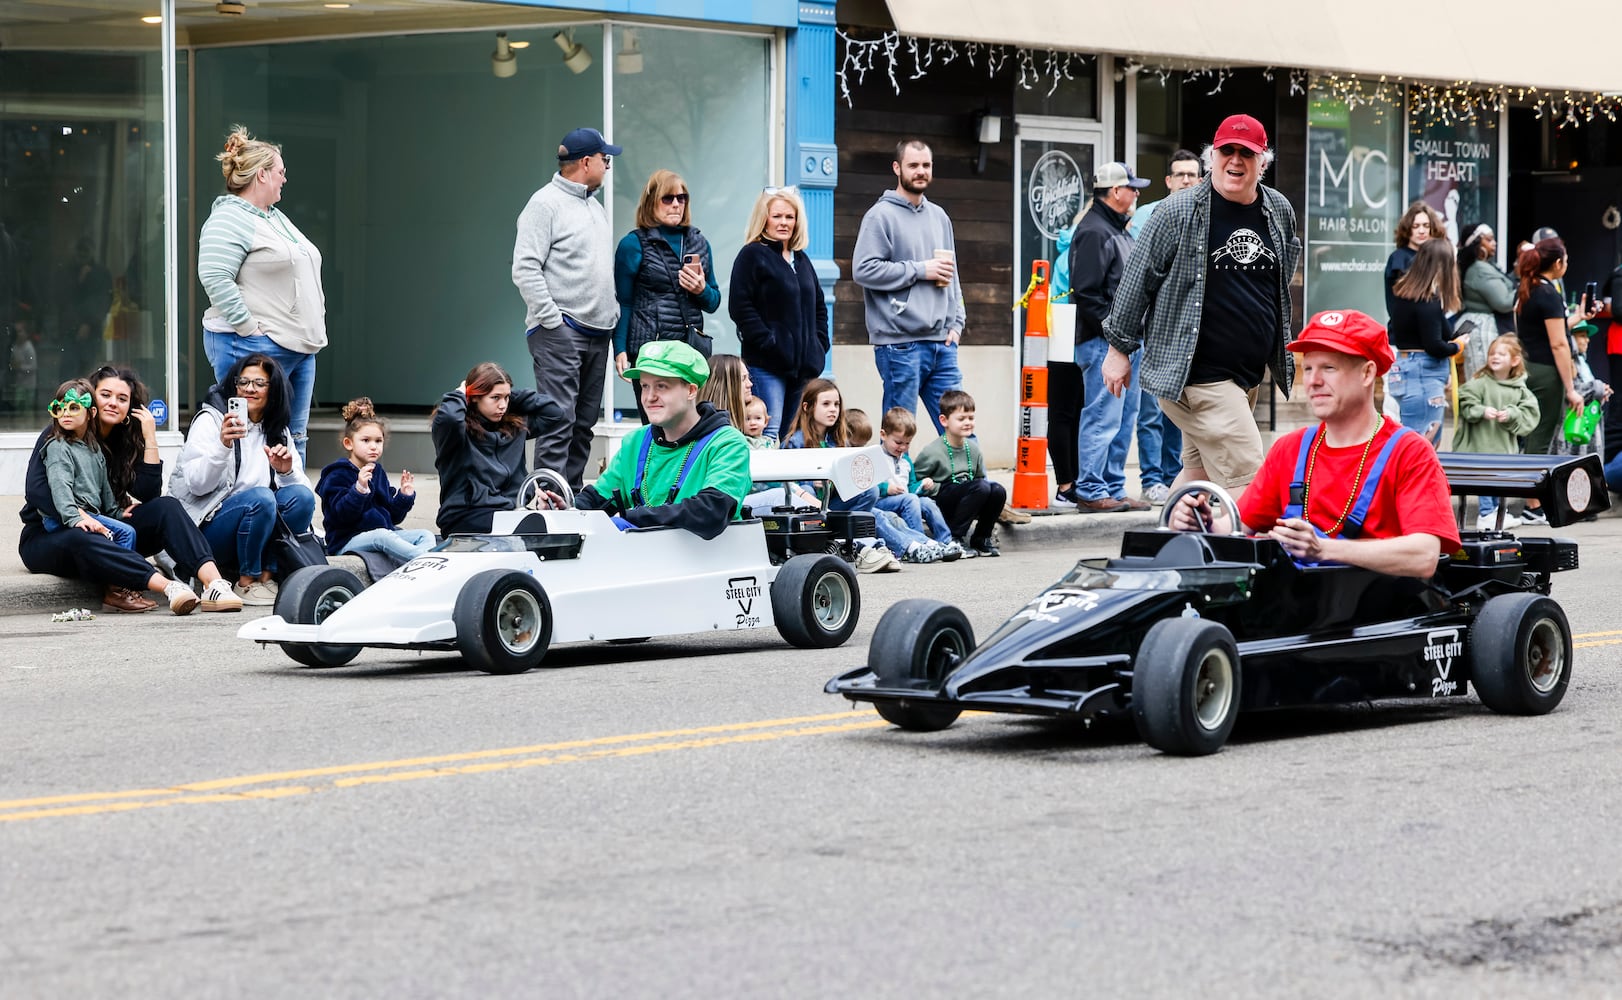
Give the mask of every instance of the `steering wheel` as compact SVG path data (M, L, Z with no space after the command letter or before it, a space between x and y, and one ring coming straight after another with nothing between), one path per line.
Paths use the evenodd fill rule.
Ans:
M1207 493L1227 511L1233 528L1231 535L1242 535L1236 503L1226 489L1214 482L1203 480L1195 480L1184 484L1171 492L1162 508L1158 528L1172 530L1169 523L1174 506L1183 496L1193 493ZM1202 532L1208 534L1213 533L1208 522Z
M574 494L566 479L558 472L548 469L538 469L526 478L518 490L514 510L542 510L551 509L549 505L541 505L542 487L546 487L563 498L566 507L572 507L574 502Z

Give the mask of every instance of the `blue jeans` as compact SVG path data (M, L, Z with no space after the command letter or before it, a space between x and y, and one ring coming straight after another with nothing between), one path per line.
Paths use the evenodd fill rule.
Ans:
M357 534L341 548L340 555L366 551L382 553L402 563L408 562L432 548L436 541L434 533L426 529L378 528Z
M212 517L201 528L223 573L228 574L228 567L235 567L238 577L258 577L265 569L265 549L275 531L277 512L293 532L309 530L315 508L315 495L308 487L293 485L273 491L266 487L251 488L229 496Z
M204 330L204 349L215 375L216 383L222 385L230 369L238 360L254 353L262 353L275 360L289 381L291 390L289 427L302 461L306 454L307 430L316 372L316 355L289 350L278 345L265 334L242 337L232 333L222 334ZM227 397L233 393L235 387L224 387Z
M1141 484L1145 490L1152 485L1170 486L1182 469L1181 457L1182 431L1165 416L1156 397L1140 387L1137 423L1137 442Z
M1387 393L1397 400L1402 425L1419 433L1435 446L1440 446L1451 358L1435 358L1423 353L1400 354L1386 377Z
M1136 427L1140 393L1129 390L1136 382L1141 350L1130 358L1132 375L1128 390L1118 398L1104 387L1102 365L1110 344L1102 337L1094 337L1077 344L1074 351L1075 362L1082 371L1084 399L1078 426L1078 472L1074 490L1082 499L1094 501L1125 496L1124 468L1127 450Z
M752 386L751 393L763 401L767 410L767 421L763 434L780 442L788 435L795 421L801 397L806 381L781 377L765 369L750 365L747 369Z
M928 536L908 526L899 515L889 511L875 510L875 522L878 535L892 553L898 557L906 553L913 544L932 541Z
M875 505L877 510L894 513L913 531L931 537L942 544L950 543L954 538L935 499L909 493L880 497Z
M915 413L918 400L922 400L928 416L939 434L944 432L939 413L939 398L948 390L961 388L962 378L958 363L958 347L941 341L916 341L907 343L874 345L875 363L883 385L881 415L898 406Z
M124 549L133 550L135 545L136 532L133 527L114 518L100 515L89 515L110 530L112 541ZM42 515L42 525L47 532L54 532L69 527L50 515Z
M1619 451L1611 460L1604 465L1604 475L1609 491L1616 493L1622 493L1622 451Z

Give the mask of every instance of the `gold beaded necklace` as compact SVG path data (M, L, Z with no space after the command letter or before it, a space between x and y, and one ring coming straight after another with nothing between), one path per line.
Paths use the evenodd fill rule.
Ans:
M1384 423L1384 418L1377 414L1377 422L1362 452L1351 489L1341 515L1334 524L1325 534L1330 537L1334 537L1339 533L1351 511L1360 488L1366 465L1373 443ZM1318 451L1327 435L1327 425L1320 424L1319 432L1316 436L1310 453L1305 477L1302 486L1302 517L1310 523L1310 484Z

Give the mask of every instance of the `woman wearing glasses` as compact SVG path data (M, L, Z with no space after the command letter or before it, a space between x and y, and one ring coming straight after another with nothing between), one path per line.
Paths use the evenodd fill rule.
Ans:
M228 193L217 198L201 231L198 252L198 277L211 303L203 318L205 352L220 384L226 384L227 371L249 354L259 353L274 358L286 373L291 389L289 426L299 454L303 458L315 375L315 355L328 343L319 249L276 207L288 176L279 145L251 138L245 129L237 125L227 139L223 153L218 154Z
M118 612L143 612L157 605L143 594L149 590L165 594L174 613L239 611L243 605L219 573L206 540L177 500L161 496L162 476L154 419L146 408L148 390L132 370L110 367L99 368L89 379L98 438L106 459L107 475L124 522L135 531L134 551L122 548L100 534L83 531L45 532L42 519L54 508L43 459L44 433L31 454L25 481L24 527L18 547L23 563L32 572L89 580L104 586L103 609ZM154 570L145 557L167 551L182 578L195 576L204 587L201 598L183 583ZM60 409L82 403L63 400Z
M657 170L650 176L637 206L636 227L621 240L615 252L615 293L621 309L615 335L615 369L622 374L635 364L641 346L656 340L680 340L710 356L710 339L704 332L704 314L717 311L721 300L709 242L690 220L690 194L681 176L669 170ZM632 380L638 413L645 425L649 421L641 403L639 382Z
M809 241L804 209L796 189L768 188L759 196L750 216L745 243L734 261L729 290L729 313L736 325L754 394L766 404L768 416L765 434L780 441L798 409L801 393L807 381L820 375L831 346L827 313L821 285L805 249Z
M288 381L277 362L266 354L252 353L236 362L200 406L170 479L170 490L201 529L219 563L239 575L234 591L248 606L273 606L277 590L265 553L277 526L277 515L295 534L309 530L315 507L315 497L304 474L302 458L294 445L290 422Z

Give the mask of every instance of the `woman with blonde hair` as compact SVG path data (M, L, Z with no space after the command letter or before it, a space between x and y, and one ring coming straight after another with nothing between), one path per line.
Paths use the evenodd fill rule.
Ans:
M276 206L288 177L280 146L252 138L243 126L236 125L218 156L228 193L216 198L198 240L198 278L211 303L203 318L205 353L221 386L232 367L251 354L263 354L275 360L287 377L291 388L289 429L302 460L306 450L308 417L315 380L315 356L327 343L321 253Z
M1462 348L1453 338L1446 316L1459 308L1460 281L1452 249L1443 238L1423 242L1406 272L1395 282L1391 320L1387 331L1397 360L1386 376L1387 393L1397 401L1402 425L1420 433L1435 446L1439 447L1452 359Z
M635 228L621 240L616 250L614 273L620 316L615 333L615 369L622 374L634 365L641 346L654 340L681 340L709 357L711 338L704 333L704 314L717 311L721 298L708 240L691 224L689 191L681 175L661 168L649 177L638 203ZM648 420L641 403L639 383L632 379L638 413L645 425Z
M825 299L812 263L804 249L809 243L804 208L796 188L767 188L757 199L746 230L746 242L734 261L729 291L729 313L738 330L742 353L755 393L768 407L767 436L780 440L807 381L821 374L831 344Z

